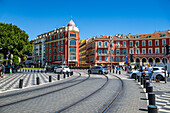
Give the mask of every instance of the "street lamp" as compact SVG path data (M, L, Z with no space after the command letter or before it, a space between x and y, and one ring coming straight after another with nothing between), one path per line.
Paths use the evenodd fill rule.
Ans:
M110 73L112 69L112 46L113 40L112 39L114 38L110 37L109 44L110 42L110 56L111 66Z

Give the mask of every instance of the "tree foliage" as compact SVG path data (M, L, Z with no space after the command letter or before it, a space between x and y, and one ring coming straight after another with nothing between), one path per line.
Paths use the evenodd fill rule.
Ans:
M12 59L14 66L18 66L19 64L19 59L17 55L14 55Z
M6 59L6 55L8 54L8 51L12 54L19 56L21 58L27 57L27 56L31 54L32 50L32 48L33 48L28 39L29 37L24 30L22 30L18 27L15 25L4 23L0 23L0 53L3 53L4 55L4 59Z

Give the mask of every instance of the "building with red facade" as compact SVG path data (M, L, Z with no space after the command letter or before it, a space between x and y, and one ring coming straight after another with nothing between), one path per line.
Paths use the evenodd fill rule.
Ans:
M75 26L75 24L72 19L71 20L68 24L68 25L56 29L56 28L52 31L47 32L40 35L36 38L36 40L40 38L43 39L44 39L44 45L43 45L45 52L45 57L46 58L42 59L45 63L47 65L57 64L60 65L62 64L76 66L79 64L79 28Z
M86 55L86 59L82 58L80 59L84 59L88 63L91 65L111 65L111 61L115 65L123 62L126 63L125 61L128 57L128 63L136 61L136 64L141 65L143 64L141 63L147 63L147 62L151 64L162 63L164 62L164 45L166 44L170 45L170 30L166 31L163 31L155 32L151 34L141 34L133 35L129 34L127 35L123 35L107 36L93 37L86 40L86 52L85 50ZM168 55L165 59L167 63L170 63L170 55ZM131 61L130 62L130 57L132 57Z

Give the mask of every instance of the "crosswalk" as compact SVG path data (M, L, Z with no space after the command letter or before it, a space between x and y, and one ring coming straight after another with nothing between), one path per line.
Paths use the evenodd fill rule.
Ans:
M40 84L44 84L49 82L49 76L53 77L52 78L52 81L56 81L58 80L57 78L58 74L52 73L42 73L26 72L20 72L16 73L11 74L13 75L6 74L4 78L0 78L0 93L5 92L3 91L8 91L12 90L19 89L19 83L20 79L23 79L23 88L30 87L36 85L36 77L39 77ZM64 78L61 76L64 76L60 74L60 79Z
M169 93L165 93L162 95L156 95L156 104L159 110L158 109L159 113L170 113L170 91Z

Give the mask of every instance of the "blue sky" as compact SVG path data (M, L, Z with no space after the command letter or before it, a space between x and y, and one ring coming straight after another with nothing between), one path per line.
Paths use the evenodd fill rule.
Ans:
M170 30L170 13L169 8L170 4L170 0L106 0L102 1L96 0L0 0L0 22L7 23L11 23L17 25L29 35L29 40L33 39L38 35L52 30L56 27L61 27L69 22L72 15L74 23L79 27L80 33L80 39L85 39L90 38L94 36L106 35L125 34L129 33L134 34L152 33L156 31Z

